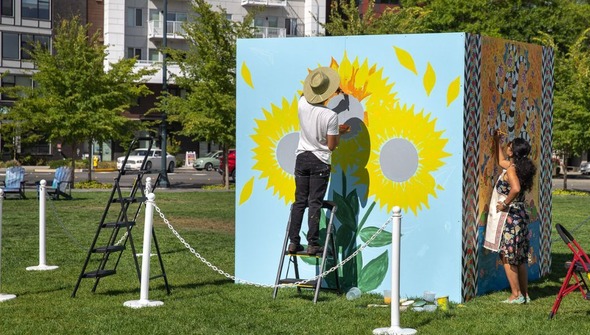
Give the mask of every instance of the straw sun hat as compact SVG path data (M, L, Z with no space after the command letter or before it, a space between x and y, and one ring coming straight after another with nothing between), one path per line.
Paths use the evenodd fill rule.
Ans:
M340 78L337 72L333 69L329 67L319 67L308 74L304 82L304 87L303 91L306 99L310 104L315 104L323 102L329 98L335 92L336 92L340 84Z

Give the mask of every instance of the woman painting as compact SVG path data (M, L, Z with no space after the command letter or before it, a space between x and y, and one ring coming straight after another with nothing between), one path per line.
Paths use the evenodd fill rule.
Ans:
M500 200L495 204L495 208L498 213L505 213L505 220L499 241L498 252L510 285L511 293L510 297L502 302L513 304L522 304L530 301L528 294L528 271L527 266L530 243L528 226L529 218L525 205L525 194L532 189L536 168L528 156L531 150L530 144L522 138L517 138L507 144L505 150L501 147L499 135L496 131L494 138L497 151L498 165L502 167L503 171L495 186L495 190L498 194Z

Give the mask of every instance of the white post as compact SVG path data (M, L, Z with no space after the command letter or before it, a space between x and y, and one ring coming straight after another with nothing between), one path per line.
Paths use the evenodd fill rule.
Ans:
M1 267L2 261L1 255L2 249L2 214L3 208L2 208L4 196L4 192L1 188L0 191L0 291L1 289L1 281L2 277L1 273L2 265ZM10 294L4 294L0 293L0 302L1 302L15 298L16 298L16 295Z
M53 270L58 268L58 266L50 266L46 265L46 245L45 241L46 229L45 210L46 206L46 181L41 179L39 187L39 265L35 266L27 267L26 270L31 271L40 271Z
M152 183L152 179L151 177L147 177L146 180L145 190L145 194L153 193L152 192L152 186L151 181Z
M126 301L123 306L134 308L152 307L164 305L164 303L160 301L149 301L148 298L149 287L150 269L150 262L151 242L153 219L153 203L155 199L155 196L152 192L147 195L148 200L146 202L144 232L142 265L140 289L140 300Z
M396 205L393 209L392 245L391 272L391 327L387 328L380 328L374 329L373 334L415 334L418 332L414 329L408 328L400 328L400 310L399 306L400 296L400 255L401 217L401 208Z

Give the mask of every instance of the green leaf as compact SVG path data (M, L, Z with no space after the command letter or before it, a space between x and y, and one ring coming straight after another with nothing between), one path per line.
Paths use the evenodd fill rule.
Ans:
M359 282L358 287L364 292L369 292L376 289L382 282L387 272L389 265L389 261L388 252L387 250L376 258L370 261L367 265L363 267L360 273Z
M391 244L392 240L392 234L389 232L384 230L368 245L371 247L380 247L385 246ZM360 235L361 240L365 243L376 233L379 229L375 227L366 227L361 230Z
M337 206L336 216L340 223L347 226L352 230L356 230L356 218L354 214L354 211L350 205L339 193L333 192L333 199Z
M355 218L358 217L359 211L359 198L356 189L352 189L354 190L346 196L346 200L352 210L353 214Z

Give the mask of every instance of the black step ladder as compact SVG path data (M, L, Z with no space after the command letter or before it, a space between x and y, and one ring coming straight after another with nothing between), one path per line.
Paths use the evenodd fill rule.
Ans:
M287 249L289 239L290 217L287 227L277 274L273 295L273 299L276 298L280 284L295 284L302 281L306 281L306 279L301 279L299 273L298 258L303 257L311 257L315 258L316 267L321 275L327 269L328 261L331 261L333 267L338 263L338 253L335 245L334 234L333 221L337 207L334 202L324 201L321 208L330 212L326 225L326 233L323 250L323 254L309 255L305 250L295 253L290 253ZM323 277L320 277L316 280L311 280L301 284L296 284L299 294L302 288L315 289L313 301L314 305L316 303L321 289L337 290L340 294L340 285L337 271L330 272L334 276L336 288L322 287L322 281ZM289 262L286 270L285 277L282 277L285 260ZM293 267L294 277L289 277L289 268L292 263Z
M114 181L110 197L97 228L95 236L92 242L80 274L71 297L75 296L83 278L95 279L92 292L95 292L101 278L116 274L117 267L120 261L122 254L129 242L138 278L141 284L141 271L132 235L132 229L135 225L142 206L147 199L143 179L144 175L151 172L145 169L154 140L152 137L136 137L130 145L118 174ZM140 143L147 143L147 151L140 169L136 171L125 169L130 153ZM161 274L151 277L150 280L163 277L167 293L170 294L170 290L154 228L152 227L152 237L161 270ZM122 176L132 176L134 180L128 195L123 195L120 184ZM151 192L159 184L160 174L153 184ZM88 271L90 261L98 263L96 267ZM115 203L121 205L111 207ZM132 217L127 213L133 213Z

